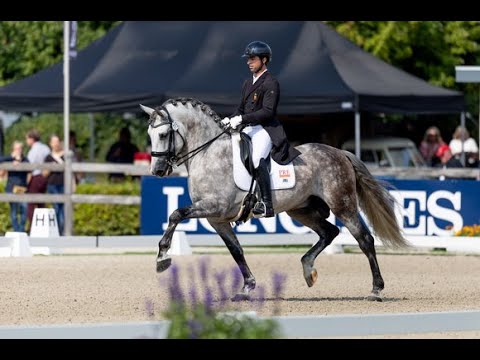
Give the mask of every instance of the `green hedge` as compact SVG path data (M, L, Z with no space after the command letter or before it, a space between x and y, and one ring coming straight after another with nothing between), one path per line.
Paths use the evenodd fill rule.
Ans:
M73 235L138 235L140 228L140 205L121 205L99 204L74 204L74 224ZM140 195L140 184L137 180L123 183L112 183L78 184L76 194L95 194L118 195Z
M10 217L10 208L8 203L4 202L0 202L0 232L3 236L7 231L13 231L11 222ZM0 192L3 193L5 192L6 181L0 181Z
M73 235L138 235L140 228L140 205L119 205L97 204L74 204L74 222ZM96 194L119 195L140 195L140 183L136 181L121 183L112 183L78 184L76 194ZM3 234L8 231L12 231L12 227L10 219L9 204L4 202L0 202L0 232ZM4 192L6 181L0 181L0 192Z

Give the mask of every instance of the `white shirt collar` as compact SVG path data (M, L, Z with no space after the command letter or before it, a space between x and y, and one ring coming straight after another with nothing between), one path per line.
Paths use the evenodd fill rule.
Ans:
M265 70L260 73L256 78L254 74L253 76L253 81L252 85L256 83L255 82L269 69L266 68Z

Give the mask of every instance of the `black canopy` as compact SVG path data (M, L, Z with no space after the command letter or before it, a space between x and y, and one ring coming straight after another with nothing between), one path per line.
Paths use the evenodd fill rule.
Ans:
M311 114L327 112L350 112L355 110L390 113L456 113L464 110L464 98L462 93L434 86L386 63L361 49L321 22L292 22L228 21L210 22L198 21L142 22L124 22L81 51L71 63L71 112L120 111L139 111L139 103L155 107L170 97L194 97L212 106L217 112L227 114L232 113L239 101L242 81L250 75L245 60L241 56L246 45L253 40L266 41L274 51L269 70L278 78L281 87L280 114ZM0 89L0 109L15 111L61 112L63 108L63 64L59 63Z

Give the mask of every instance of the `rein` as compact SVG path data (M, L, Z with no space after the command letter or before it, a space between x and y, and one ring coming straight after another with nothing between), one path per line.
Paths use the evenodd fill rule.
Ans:
M168 147L167 151L158 152L156 151L151 151L151 156L156 157L167 156L167 162L170 166L175 167L181 165L187 161L192 158L207 147L221 136L226 133L228 133L228 130L224 130L219 134L205 143L192 150L185 154L181 156L177 156L175 153L175 137L174 132L177 132L180 136L185 145L185 139L178 130L179 129L177 123L172 119L170 114L166 107L162 105L161 110L165 111L168 117L168 121L155 126L151 122L150 125L154 128L164 125L170 125L169 134L169 140Z

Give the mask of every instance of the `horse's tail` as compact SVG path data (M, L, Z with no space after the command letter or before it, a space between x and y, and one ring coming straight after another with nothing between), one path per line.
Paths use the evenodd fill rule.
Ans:
M386 188L387 182L378 180L373 177L363 162L350 152L344 150L344 153L350 161L353 166L355 172L357 188L357 192L360 206L367 217L375 233L381 240L384 245L391 248L401 248L411 246L402 235L394 213L394 207L395 201Z

